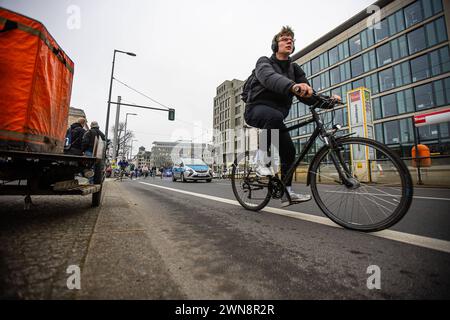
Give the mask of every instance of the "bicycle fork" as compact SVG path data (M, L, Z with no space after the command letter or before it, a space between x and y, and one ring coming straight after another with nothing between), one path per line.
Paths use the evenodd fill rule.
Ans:
M353 177L351 172L349 168L342 157L341 148L333 142L334 143L330 143L330 156L333 163L338 173L339 177L342 181L336 181L344 184L348 189L356 189L361 186L360 182L354 177Z

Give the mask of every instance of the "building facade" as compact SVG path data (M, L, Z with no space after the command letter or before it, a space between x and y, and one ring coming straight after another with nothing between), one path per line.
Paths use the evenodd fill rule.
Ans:
M450 51L449 47L450 21L450 0L383 0L373 4L380 8L381 20L376 24L370 23L374 16L373 11L365 10L355 16L302 50L293 55L293 60L302 66L313 88L320 93L340 95L346 101L348 91L361 87L367 87L371 92L375 129L375 138L397 151L402 157L410 157L414 141L413 116L437 110L446 109L450 104ZM418 131L418 140L429 147L432 153L448 155L450 151L450 122L420 127ZM290 113L286 121L287 125L294 124L309 116L309 107L295 99ZM325 122L342 124L348 130L347 106L323 114ZM290 132L298 153L313 131L313 124ZM311 150L309 157L316 151L317 146Z
M68 120L67 127L68 127L72 124L78 121L79 118L83 118L87 119L84 110L78 108L70 107L69 110L68 116ZM87 121L86 120L85 129L89 129Z
M137 168L145 166L151 168L151 152L145 150L145 147L141 146L139 149L138 153L136 155L133 160L134 163Z
M180 158L197 158L202 160L209 165L211 165L213 161L212 156L212 146L204 143L193 143L189 141L163 142L158 141L153 142L151 151L150 166L163 167L170 167L181 162Z
M230 81L228 79L216 88L216 95L214 99L213 126L214 130L213 139L214 150L213 157L213 170L220 170L223 165L229 166L233 162L236 149L240 147L241 142L239 137L235 139L234 130L243 126L244 122L244 111L245 105L240 97L244 83L244 81L234 79Z

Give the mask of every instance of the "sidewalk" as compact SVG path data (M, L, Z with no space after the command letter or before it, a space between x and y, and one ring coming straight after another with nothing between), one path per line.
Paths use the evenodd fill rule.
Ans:
M76 299L182 299L183 297L176 285L172 282L167 270L158 253L153 247L147 234L149 226L145 225L141 216L138 211L133 209L135 204L127 200L119 186L123 183L110 180L104 183L105 193L92 237L90 242L86 259L82 268L81 283L81 289L77 295Z

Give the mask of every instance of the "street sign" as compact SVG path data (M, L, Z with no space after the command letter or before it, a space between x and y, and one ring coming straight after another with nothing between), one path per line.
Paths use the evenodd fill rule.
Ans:
M449 122L450 120L450 108L446 108L448 109L445 109L428 113L415 116L414 117L414 123L416 127L419 127L434 124L438 124L444 122Z

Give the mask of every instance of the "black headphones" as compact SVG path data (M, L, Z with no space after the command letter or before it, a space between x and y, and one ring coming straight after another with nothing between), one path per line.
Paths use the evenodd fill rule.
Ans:
M272 41L271 50L272 48L273 53L277 53L278 51L278 43L277 38L278 34L276 35L275 35ZM292 53L296 52L295 51L295 44L294 42L292 48L293 46Z

